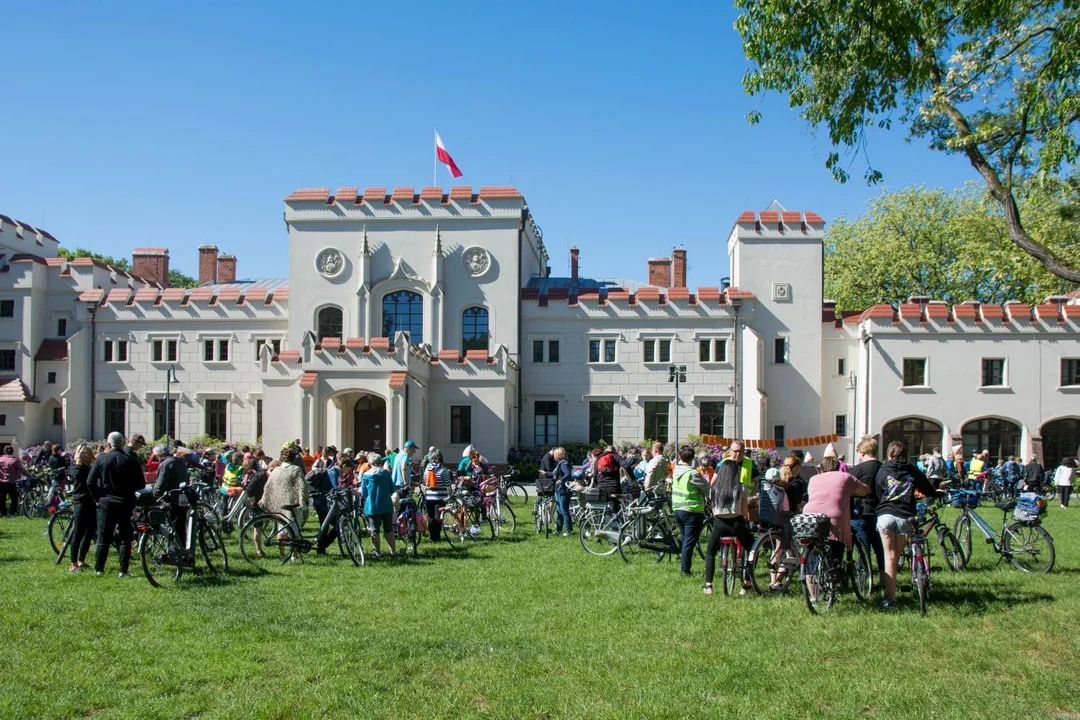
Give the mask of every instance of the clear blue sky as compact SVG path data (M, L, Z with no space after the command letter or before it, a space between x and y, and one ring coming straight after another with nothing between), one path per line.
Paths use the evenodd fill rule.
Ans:
M763 102L764 122L751 128L744 115L757 101L745 95L740 84L747 65L734 29L735 11L696 1L670 6L631 2L545 3L541 11L522 4L386 3L22 3L0 0L4 28L3 110L0 114L0 212L50 230L65 245L126 257L134 246L168 246L174 267L195 275L197 245L210 242L237 256L239 276L284 276L286 242L282 198L297 187L425 186L431 182L434 126L473 186L511 184L522 190L546 236L555 273L565 273L569 244L581 246L583 275L645 280L646 259L681 244L689 250L689 285L716 285L728 271L724 240L738 214L778 199L789 209L816 211L827 219L857 214L879 189L862 184L863 158L851 159L852 182L838 186L824 168L828 137L812 133L779 96ZM901 131L871 135L869 154L892 188L914 183L953 188L975 177L963 161L905 143ZM440 170L440 185L450 187L450 175Z

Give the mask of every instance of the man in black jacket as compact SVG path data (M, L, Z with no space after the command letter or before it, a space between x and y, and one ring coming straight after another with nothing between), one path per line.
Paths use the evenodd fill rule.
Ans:
M1025 491L1030 492L1042 492L1044 470L1036 456L1032 455L1028 464L1023 467L1023 483Z
M110 450L96 458L91 468L87 483L98 504L97 553L95 565L95 575L103 576L110 546L113 542L114 528L120 545L120 577L128 577L133 530L131 520L136 491L144 487L145 481L141 467L134 455L124 451L125 439L120 432L112 432L107 438Z
M183 484L188 483L188 463L186 456L190 453L184 448L178 448L174 454L162 461L158 467L154 487L154 496L160 498L168 492L174 490L179 490ZM173 498L170 506L171 522L173 527L176 531L178 540L186 547L186 536L188 507L180 505L177 498ZM154 449L154 453L159 456L165 454L165 446L159 446Z
M867 436L862 438L857 447L857 458L859 462L849 469L849 473L870 487L870 494L859 498L853 498L853 504L851 525L857 536L871 547L878 568L879 578L879 587L884 587L885 581L883 546L876 524L876 511L879 500L877 494L876 478L882 464L877 458L878 442L876 437Z

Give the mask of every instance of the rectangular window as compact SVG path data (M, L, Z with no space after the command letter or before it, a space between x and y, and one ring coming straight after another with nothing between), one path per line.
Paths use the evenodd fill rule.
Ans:
M0 371L15 371L16 353L14 349L4 349L0 351Z
M1004 386L1004 376L1005 360L1000 358L984 358L982 361L982 387Z
M152 362L162 362L164 355L164 341L160 340L154 340L152 343ZM162 437L159 435L155 435L155 437Z
M558 401L534 401L534 446L550 446L558 443Z
M1080 385L1080 359L1070 358L1061 358L1060 386L1075 386Z
M843 437L847 436L847 414L840 414L835 416L834 433L838 436Z
M926 358L905 358L903 361L903 387L922 387L926 385Z
M705 435L724 435L724 416L725 408L723 402L715 401L709 401L700 403L700 412L699 433Z
M14 300L10 299L0 300L0 318L10 318L14 317Z
M774 339L774 364L787 364L788 360L788 341L786 337L779 337Z
M127 350L128 352L128 344L126 340L118 340L116 343L116 351L115 353L116 361L120 363L126 363L128 359Z
M53 372L47 372L47 376L46 381L47 384L55 384L57 380L57 374L54 370Z
M263 434L263 402L261 398L256 401L256 440L261 442Z
M125 433L126 427L126 401L123 399L108 398L104 400L104 434L107 435L112 432L116 432Z
M256 362L261 358L263 347L268 346L271 348L271 357L277 357L280 353L281 340L279 339L267 340L262 339L256 340L255 355Z
M229 358L229 340L218 340L218 355L217 360L220 362L226 362Z
M178 340L168 340L166 343L166 362L178 362Z
M6 414L0 414L0 427L5 426L6 426Z
M176 400L171 397L168 403L168 417L166 420L166 402L164 398L158 398L154 400L154 438L160 438L166 435L171 438L176 437L175 429L176 425Z
M451 444L467 444L471 443L471 414L472 406L451 406L450 411L450 440Z
M560 360L560 342L557 340L550 340L548 343L548 363L558 363Z
M59 318L57 321L57 336L64 339L67 335L67 320L64 318Z
M214 340L205 340L204 343L204 362L212 362L214 359Z
M648 363L656 362L655 353L655 340L645 340L643 343L643 362Z
M727 362L727 341L724 339L716 339L714 342L714 349L713 362Z
M658 441L664 443L668 443L668 419L670 403L665 401L655 402L645 401L644 406L644 437L649 440Z
M701 340L699 343L699 362L710 362L712 358L711 354L712 344L712 340Z
M228 437L227 426L227 399L207 399L204 401L205 409L205 433L208 437L218 439L225 439Z
M597 443L601 441L613 442L614 438L613 424L614 406L614 401L589 401L589 443Z
M612 339L608 340L589 340L589 363L614 363L616 360L616 340Z
M786 429L784 425L774 425L773 432L774 439L777 448L785 448Z
M544 341L540 340L533 341L533 363L544 363Z
M52 424L55 426L63 426L63 412L62 407L54 407L52 410Z
M659 340L659 362L667 363L671 362L671 340Z
M839 376L844 376L847 374L846 369L846 358L837 358L836 363L836 374Z
M604 340L604 363L616 363L616 340Z
M113 351L114 349L112 341L105 341L103 344L103 356L104 362L112 362L114 356Z
M600 361L601 345L601 341L597 340L590 340L589 345L589 363L597 363Z

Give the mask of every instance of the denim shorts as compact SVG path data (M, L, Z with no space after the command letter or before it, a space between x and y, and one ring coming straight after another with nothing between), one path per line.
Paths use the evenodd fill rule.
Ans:
M910 518L901 518L897 516L888 514L879 514L877 517L877 528L879 532L884 532L891 531L906 536L911 534L914 521Z

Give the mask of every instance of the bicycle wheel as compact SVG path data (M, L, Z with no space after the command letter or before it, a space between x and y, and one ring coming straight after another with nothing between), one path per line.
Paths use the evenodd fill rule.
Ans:
M223 528L222 516L218 507L205 501L200 500L195 507L195 511L203 516L208 524L218 528Z
M511 536L516 530L516 517L514 511L507 505L500 503L495 509L495 517L493 518L495 525L496 535L501 537L504 533Z
M615 521L615 517L607 513L594 513L584 517L579 526L579 541L585 551L590 554L600 556L606 556L617 552L619 545L619 530L613 528Z
M970 517L965 514L960 516L954 524L953 532L959 543L965 559L965 565L970 562L972 550L972 534L971 521Z
M65 508L57 511L50 516L47 530L50 544L54 552L59 555L63 547L65 541L68 537L72 529L73 519L73 511L69 508Z
M967 560L959 541L953 533L946 528L942 527L938 530L937 542L947 568L952 572L956 572L963 569L966 565Z
M921 617L926 615L929 589L929 566L928 559L924 554L921 559L917 558L914 552L911 555L911 561L913 569L912 574L912 585L917 597Z
M618 541L618 551L624 562L629 563L655 554L641 548L640 541L644 538L649 537L650 532L654 532L652 523L642 516L626 521L620 529Z
M241 529L239 543L240 554L247 562L262 566L283 559L291 549L291 540L293 536L292 526L275 515L267 513L255 514ZM277 537L282 533L286 535L282 538Z
M806 554L803 569L802 585L804 601L810 611L814 614L821 614L832 609L836 599L836 595L828 578L829 565L821 547L816 545L804 550Z
M734 548L734 544L722 544L720 548L718 559L721 565L723 592L725 596L729 596L734 593L736 582L736 564Z
M542 499L538 497L533 506L533 521L536 534L540 534L544 532L544 511Z
M338 518L337 525L337 529L339 541L347 556L352 562L354 566L361 567L365 564L365 558L360 537L356 530L355 526L347 516L343 514Z
M152 586L160 588L164 586L163 581L170 579L179 580L182 575L182 567L169 557L168 546L168 537L164 529L159 527L149 529L141 534L138 543L138 553L144 574Z
M441 515L442 529L441 533L443 537L451 547L458 547L464 542L466 535L466 530L457 511L453 509L443 508Z
M36 488L32 488L27 490L23 496L20 510L26 518L39 518L44 516L46 507L45 504L45 495L43 490Z
M228 572L228 561L226 548L222 537L217 528L205 522L199 522L199 546L209 574L221 576Z
M515 482L511 482L505 486L504 501L510 505L520 507L525 507L529 499L529 495L526 489L521 485Z
M1048 502L1055 499L1057 495L1057 486L1052 482L1044 482L1042 488L1043 492L1041 494Z
M475 542L484 539L494 539L495 535L494 525L490 516L483 516L479 509L474 509L470 514L469 520L468 537Z
M1024 572L1041 573L1048 573L1052 570L1055 560L1055 552L1052 538L1041 526L1014 523L1006 529L1002 542L1002 552L1010 561L1015 568Z
M853 545L852 553L851 580L855 595L861 601L866 602L870 600L872 592L874 575L871 558L866 545L860 540L856 539Z
M764 532L757 538L752 546L748 560L752 584L756 593L762 595L771 593L773 585L773 574L779 566L779 561L775 567L772 560L780 548L780 535L777 531ZM783 559L781 554L777 560ZM786 591L786 581L783 586Z
M707 518L706 518L699 536L696 548L696 552L699 558L704 561L706 552L712 532L712 527L713 523Z

